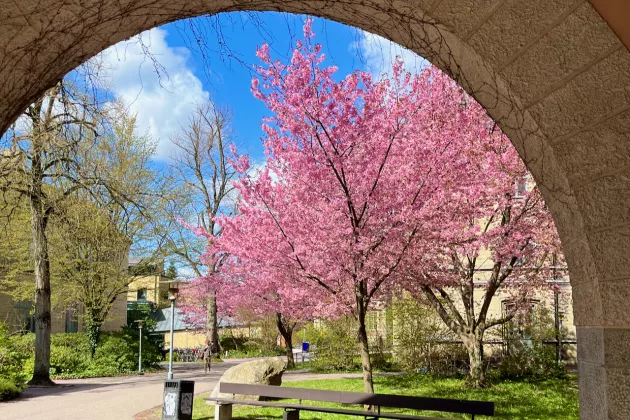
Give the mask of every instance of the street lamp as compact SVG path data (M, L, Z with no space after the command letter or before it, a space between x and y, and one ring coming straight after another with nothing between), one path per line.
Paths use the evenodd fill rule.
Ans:
M144 374L142 372L142 349L141 345L142 341L142 332L143 320L135 320L137 321L134 321L138 323L139 333L139 348L138 369L138 374L140 375Z
M169 287L168 293L168 297L171 303L171 313L170 336L169 363L169 368L167 376L167 379L173 379L172 365L173 359L174 335L174 324L175 314L174 310L175 306L175 301L177 298L178 292L178 288L174 287Z

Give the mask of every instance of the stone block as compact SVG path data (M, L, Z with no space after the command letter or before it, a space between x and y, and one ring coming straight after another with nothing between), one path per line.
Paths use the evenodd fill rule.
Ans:
M518 0L507 0L503 6L468 40L470 44L480 55L494 63L499 67L514 55L537 38L542 33L546 32L549 27L559 18L575 9L576 0L558 0L551 2L547 0L532 0L525 2Z
M630 132L630 109L613 117L602 123L553 145L558 161L565 171L571 185L580 186L600 177L605 174L630 165L630 141L628 141L628 132Z
M582 362L587 363L603 365L605 361L604 352L604 345L603 328L599 327L576 327L577 340L578 363Z
M583 215L586 230L600 229L612 226L630 223L630 204L622 198L630 198L630 167L624 171L616 174L603 177L575 190L576 198Z
M602 55L612 48L618 48L623 46L615 34L587 1L580 7L566 17L559 25L552 29L535 44L502 71L503 76L512 81L512 87L525 103L542 98L546 92L551 91L565 83L566 78Z
M603 328L602 339L603 337L603 350L602 352L606 367L615 368L623 368L630 369L630 326L623 328ZM627 394L630 398L630 393Z
M563 136L571 136L583 129L587 129L592 125L596 124L630 103L630 54L626 49L622 48L575 77L566 84L533 106L528 108L552 142L561 140Z
M588 233L591 254L602 280L611 279L630 279L630 264L628 264L630 245L630 226L623 226L608 230Z
M603 325L610 326L626 326L630 325L630 279L622 279L620 280L613 280L603 281L599 283L599 288L601 295L601 299L603 311Z
M598 283L594 281L572 285L573 307L574 323L576 327L587 326L602 325L603 317L602 303Z
M269 385L273 385L280 386L282 382L282 376L286 368L286 362L277 356L272 358L266 358L242 363L228 369L222 376L210 395L211 398L232 398L232 394L219 393L220 383L224 382L244 384ZM260 396L251 396L237 395L235 399L256 400L261 400Z
M608 410L607 417L600 417L612 420L625 420L630 419L630 369L626 368L620 369L610 368L606 368L606 388L607 406Z
M579 376L579 395L580 419L607 419L608 406L606 380L606 370L602 365L585 362L578 362Z

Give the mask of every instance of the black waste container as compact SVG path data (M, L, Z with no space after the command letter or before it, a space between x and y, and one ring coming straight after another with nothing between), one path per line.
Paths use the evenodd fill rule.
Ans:
M186 380L172 379L165 381L164 388L163 401L162 420L191 420L192 416L194 391L194 381Z

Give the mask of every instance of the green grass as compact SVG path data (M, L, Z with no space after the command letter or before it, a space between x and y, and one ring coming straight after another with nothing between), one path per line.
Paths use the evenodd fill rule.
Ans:
M375 391L381 393L458 399L495 401L495 419L578 419L578 394L576 377L571 377L567 380L549 380L537 383L517 382L500 382L490 388L481 390L465 388L462 380L434 378L426 375L416 374L375 378ZM282 386L363 392L363 387L361 379L341 379L339 380L318 380L287 382ZM235 405L233 413L234 418L249 419L277 419L282 417L282 410L278 409ZM214 419L214 406L205 403L205 395L196 398L193 413L193 419ZM325 414L305 411L300 413L300 418L306 420L342 420L358 419L362 417ZM470 416L448 413L420 412L408 410L382 410L386 411L437 417L458 418L470 418ZM308 405L321 405L338 407L342 405L312 402ZM478 419L492 417L477 416Z

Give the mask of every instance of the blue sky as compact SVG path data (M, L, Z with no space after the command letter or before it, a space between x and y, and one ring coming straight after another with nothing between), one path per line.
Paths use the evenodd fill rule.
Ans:
M254 99L250 91L253 64L259 63L255 53L257 46L269 43L274 57L286 62L289 58L293 41L302 35L302 25L306 16L281 13L252 13L238 12L187 21L180 21L156 28L109 48L96 59L103 63L109 87L137 116L139 134L147 133L159 142L155 159L158 166L167 160L170 147L169 136L187 122L196 104L208 100L227 106L233 111L233 126L240 151L250 154L253 162L263 163L260 124L263 116L270 115L263 103ZM338 66L338 78L342 77L356 69L368 71L377 76L388 69L396 56L402 56L409 70L419 69L425 62L413 53L384 39L357 29L322 19L315 19L313 26L317 42L321 43L329 64ZM139 38L158 62L150 61L143 52ZM198 45L194 32L203 32L203 39L208 45ZM226 44L230 50L220 47Z

